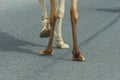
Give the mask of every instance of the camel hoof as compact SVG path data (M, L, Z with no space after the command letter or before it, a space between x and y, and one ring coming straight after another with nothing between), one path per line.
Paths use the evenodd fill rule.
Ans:
M74 57L73 55L72 60L73 61L81 61L81 62L85 61L85 60L84 56L80 55L79 57Z
M40 53L40 55L47 56L49 56L52 55L50 56L54 55L54 51L52 50L51 52L46 50L41 50Z
M56 47L59 48L63 49L68 48L69 48L69 45L63 42L63 40L60 41L56 40Z
M40 34L40 38L46 38L50 36L50 29L45 29L41 31Z

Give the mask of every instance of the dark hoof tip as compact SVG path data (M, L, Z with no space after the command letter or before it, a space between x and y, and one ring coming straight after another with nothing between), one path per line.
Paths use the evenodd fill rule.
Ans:
M50 29L43 29L45 30L41 31L40 36L40 38L46 38L50 36Z

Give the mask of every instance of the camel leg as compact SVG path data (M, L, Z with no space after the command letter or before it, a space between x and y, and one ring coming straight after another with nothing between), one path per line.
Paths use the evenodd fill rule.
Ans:
M84 61L85 60L84 56L82 56L78 47L77 39L76 30L76 29L78 18L77 4L77 0L71 0L71 6L70 10L71 22L72 28L73 42L73 49L72 53L73 55L72 60L75 61Z
M56 20L57 18L56 5L56 0L50 0L50 16L49 21L50 19L50 24L51 28L49 41L48 45L46 49L40 52L41 55L53 55L53 50L52 45L54 36L54 32Z
M42 10L42 29L40 33L40 37L42 38L51 36L50 35L50 29L49 20L47 14L46 5L44 1L45 0L39 0L40 5Z
M62 38L62 29L61 31L62 27L62 21L64 16L65 8L65 0L59 0L59 3L57 13L58 13L57 18L57 25L56 23L57 27L57 31L56 42L56 47L61 48L69 48L69 45L64 43L63 39Z
M42 10L42 16L46 18L48 17L47 14L46 5L44 0L39 0L40 5Z

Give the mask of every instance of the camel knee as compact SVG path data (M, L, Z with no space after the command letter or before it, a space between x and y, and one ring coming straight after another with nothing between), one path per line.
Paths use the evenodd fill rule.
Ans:
M58 8L57 14L58 18L63 18L64 16L65 11L65 7L64 4L62 5Z
M71 7L70 10L71 20L73 20L76 24L78 20L78 14L77 9L76 9L73 7Z
M55 14L50 15L49 21L52 26L56 21L57 17L57 16L56 12Z

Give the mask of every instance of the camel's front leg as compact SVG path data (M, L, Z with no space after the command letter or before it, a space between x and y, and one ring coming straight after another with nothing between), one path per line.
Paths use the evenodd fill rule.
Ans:
M51 7L50 12L50 16L49 21L50 19L50 24L51 28L49 41L48 45L46 49L40 52L40 54L45 55L53 55L53 50L52 45L54 36L54 32L56 20L57 19L56 6L56 0L50 0L50 9Z
M62 27L62 21L64 16L65 8L65 0L59 0L59 4L57 12L58 13L57 18L57 25L56 23L57 27L57 31L56 42L56 46L59 48L69 48L69 45L64 43L63 39L62 38L62 29L61 31Z
M71 0L71 6L70 10L71 18L72 29L73 41L73 50L72 54L73 54L72 60L75 61L84 61L85 59L80 53L78 46L77 39L76 31L76 27L78 19L77 5L77 0Z
M46 5L44 0L39 0L40 5L42 10L42 29L40 33L40 37L42 38L51 36L50 35L50 29L49 20L47 14Z

